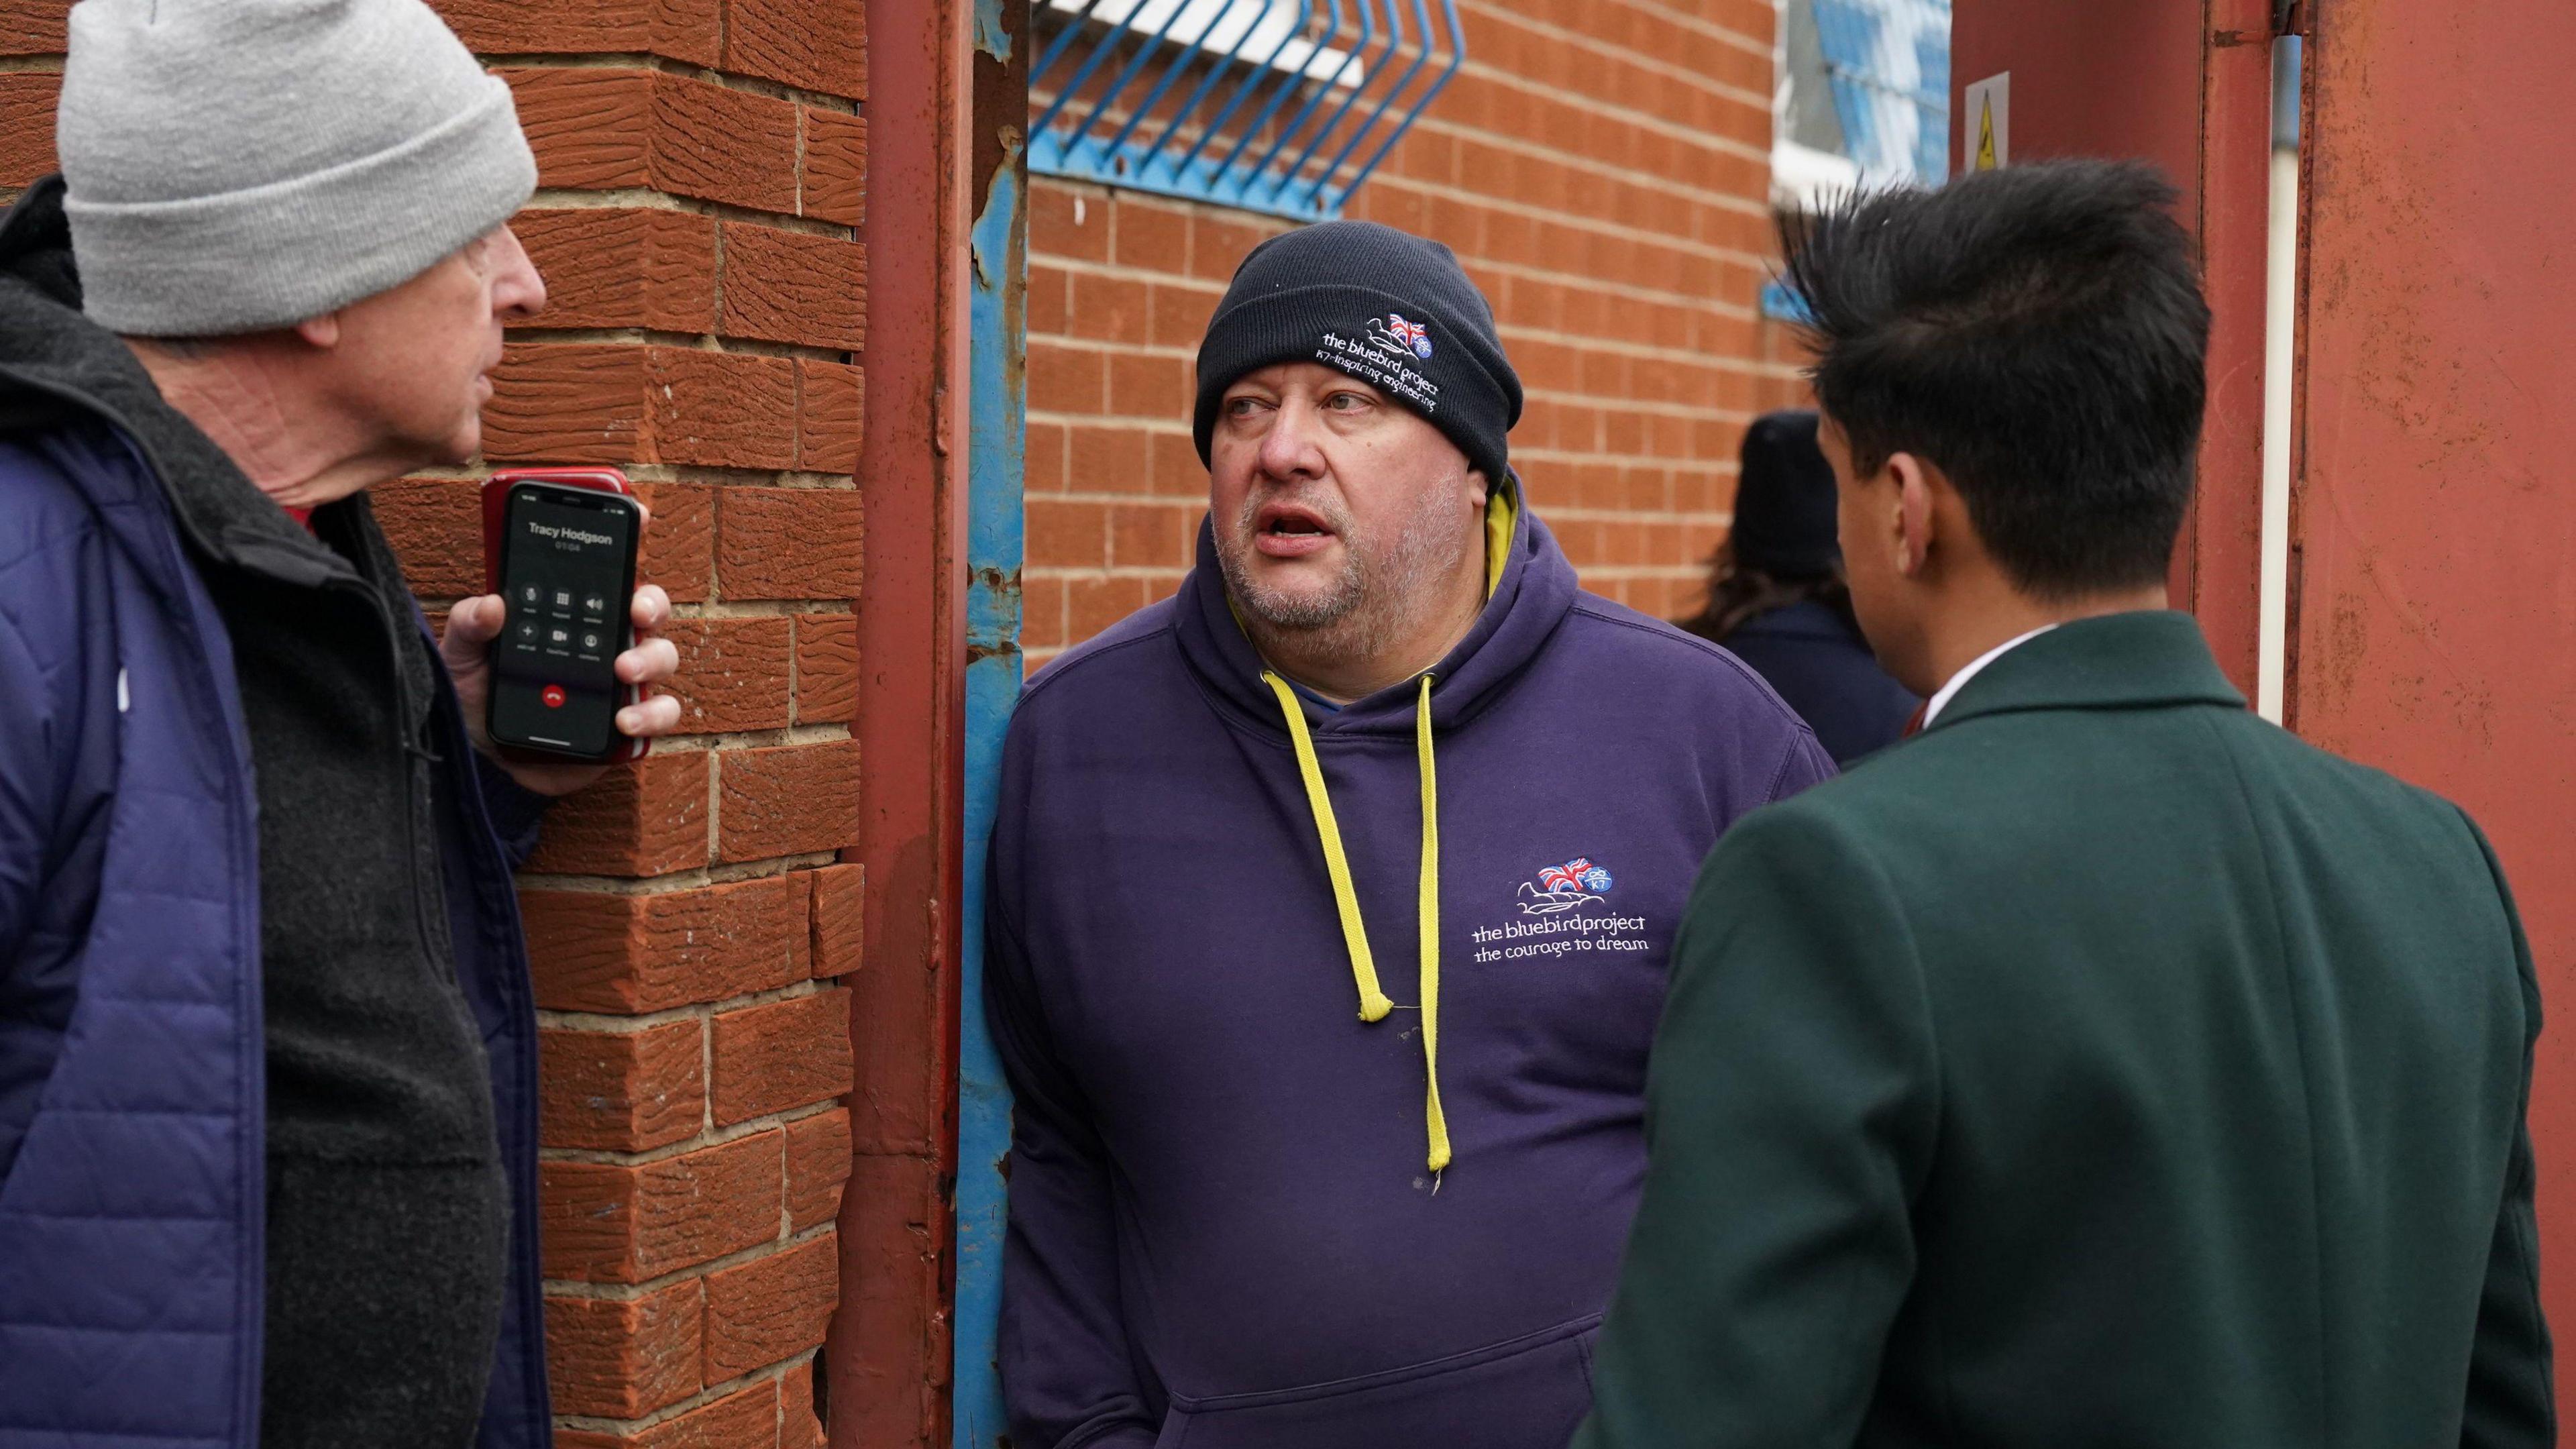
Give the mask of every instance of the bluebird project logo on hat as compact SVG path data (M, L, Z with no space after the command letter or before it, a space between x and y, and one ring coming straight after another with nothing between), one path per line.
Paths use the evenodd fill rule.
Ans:
M1390 312L1384 318L1370 317L1367 327L1371 342L1383 350L1399 355L1407 354L1424 361L1431 359L1434 350L1426 325L1408 320L1402 314Z

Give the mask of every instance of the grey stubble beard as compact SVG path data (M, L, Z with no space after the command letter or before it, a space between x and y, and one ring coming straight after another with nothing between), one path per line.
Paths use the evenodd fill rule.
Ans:
M1257 491L1247 497L1230 528L1221 533L1216 551L1229 593L1265 654L1275 642L1304 655L1340 658L1371 657L1387 646L1433 587L1453 571L1476 534L1470 529L1448 538L1445 489L1425 489L1419 503L1382 554L1353 533L1347 512L1322 499L1297 499L1323 517L1345 546L1346 558L1339 580L1321 596L1295 596L1252 581L1249 565L1257 510L1271 499Z

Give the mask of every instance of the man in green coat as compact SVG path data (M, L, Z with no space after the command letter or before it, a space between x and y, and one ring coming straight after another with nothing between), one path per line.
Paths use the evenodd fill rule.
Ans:
M2548 1337L2537 1296L2532 1156L2524 1121L2539 1006L2531 961L2498 867L2475 826L2449 802L2305 745L2246 711L2187 616L2163 611L2166 561L2187 501L2203 406L2207 315L2168 187L2142 167L2083 161L1972 174L1939 191L1861 196L1786 227L1788 278L1811 309L1824 446L1838 477L1842 542L1858 617L1890 671L1929 700L1923 732L1840 778L1746 817L1715 849L1681 928L1648 1090L1648 1183L1596 1362L1597 1406L1577 1449L1963 1445L2349 1449L2554 1443Z

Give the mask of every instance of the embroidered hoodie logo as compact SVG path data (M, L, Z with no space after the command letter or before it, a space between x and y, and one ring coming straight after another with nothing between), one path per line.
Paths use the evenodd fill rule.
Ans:
M1534 879L1521 881L1516 892L1520 919L1507 918L1496 924L1470 930L1474 961L1482 963L1524 959L1587 959L1586 953L1637 953L1654 951L1660 939L1648 933L1646 916L1577 911L1579 907L1601 903L1614 884L1611 872L1586 856L1541 868Z
M1426 361L1432 357L1434 350L1426 325L1408 320L1399 313L1389 313L1384 318L1370 317L1367 327L1371 342L1381 349L1399 355L1407 355Z
M1519 888L1519 907L1523 915L1553 915L1600 899L1614 884L1612 872L1584 857L1578 857L1566 862L1542 868L1534 881L1524 881Z

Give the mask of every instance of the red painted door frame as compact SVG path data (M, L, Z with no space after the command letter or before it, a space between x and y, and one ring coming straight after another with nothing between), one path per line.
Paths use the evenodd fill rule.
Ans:
M2544 1299L2557 1326L2562 1386L2576 1363L2576 1056L2565 1021L2576 996L2576 496L2564 468L2576 448L2576 353L2562 335L2576 308L2575 205L2547 181L2572 126L2564 79L2576 66L2576 33L2557 0L2463 0L2445 7L2320 0L2307 44L2303 257L2287 722L2305 738L2441 792L2466 808L2492 839L2515 890L2555 1025L2541 1041L2529 1113L2539 1161ZM2561 1389L2562 1418L2576 1407L2576 1389Z

